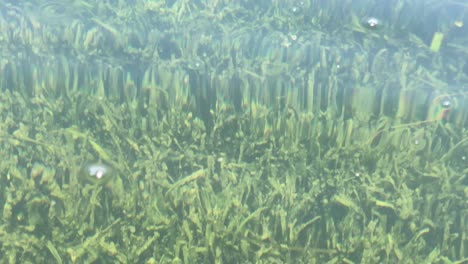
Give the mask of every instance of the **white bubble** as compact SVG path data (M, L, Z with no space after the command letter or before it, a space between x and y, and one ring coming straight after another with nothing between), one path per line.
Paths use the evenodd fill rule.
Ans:
M370 29L377 29L381 27L382 27L382 22L378 18L372 17L366 17L362 22L362 24L366 27Z

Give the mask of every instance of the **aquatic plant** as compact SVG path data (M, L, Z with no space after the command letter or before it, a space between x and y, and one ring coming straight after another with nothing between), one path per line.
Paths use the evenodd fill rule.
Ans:
M431 41L413 31L413 20L395 26L398 17L416 7L405 1L385 12L365 13L366 8L341 1L181 1L136 1L131 8L121 1L113 5L100 1L71 1L74 20L62 25L59 17L51 24L28 15L28 11L51 13L65 5L56 1L37 1L39 10L26 10L13 3L0 3L0 39L2 55L0 62L0 206L0 263L56 262L61 263L235 263L239 262L300 263L466 263L466 221L468 134L467 91L456 84L467 80L463 57L447 56L465 49L447 35L437 51L430 48ZM368 14L384 21L381 30L366 29L360 22Z

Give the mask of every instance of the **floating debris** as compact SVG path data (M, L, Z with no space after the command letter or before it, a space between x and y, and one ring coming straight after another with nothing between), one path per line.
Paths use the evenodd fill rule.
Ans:
M435 32L432 39L430 47L430 50L434 52L438 52L439 51L442 44L444 38L444 34L441 32Z

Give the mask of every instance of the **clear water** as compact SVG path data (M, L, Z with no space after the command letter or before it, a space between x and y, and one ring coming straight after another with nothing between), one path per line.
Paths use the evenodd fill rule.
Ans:
M241 1L209 0L126 1L68 0L4 1L0 2L0 148L2 159L0 163L0 263L268 263L463 263L467 261L468 133L468 29L468 4L464 1L399 0L395 1L279 0ZM109 169L109 173L88 181L90 168L94 163Z

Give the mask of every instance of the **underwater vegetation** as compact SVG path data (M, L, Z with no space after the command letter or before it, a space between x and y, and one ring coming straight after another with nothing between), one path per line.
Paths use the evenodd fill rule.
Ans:
M400 0L396 6L380 8L365 0L356 5L348 1L185 1L76 1L35 0L22 4L10 0L0 4L0 263L467 263L468 171L468 76L466 35L454 34L467 29L465 16L444 20L446 10L436 0L420 4ZM441 18L421 23L439 9ZM420 17L407 16L419 10ZM465 8L453 0L459 10Z

